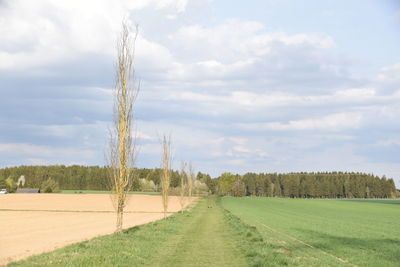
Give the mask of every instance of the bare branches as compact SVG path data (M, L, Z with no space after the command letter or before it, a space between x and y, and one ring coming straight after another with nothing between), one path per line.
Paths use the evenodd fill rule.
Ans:
M192 196L193 184L195 177L194 171L193 167L191 163L189 163L187 173L187 177L188 193L188 197L191 198Z
M117 43L116 81L114 93L114 107L113 111L114 119L114 126L110 133L110 155L108 161L110 172L109 174L111 186L113 203L117 214L116 232L121 234L123 219L123 212L127 199L127 194L132 185L133 175L133 169L135 157L136 147L132 133L132 125L133 105L136 99L140 87L135 85L135 76L133 64L135 46L138 30L137 25L133 36L126 22L123 22L121 34Z
M164 218L166 218L166 214L168 210L168 204L169 192L170 182L171 170L170 172L171 166L171 160L170 141L170 137L166 137L164 134L163 141L163 152L162 165L163 165L162 172L161 181L162 189L161 187L162 195L163 208L164 214Z
M182 162L182 165L180 175L180 197L181 213L183 213L183 211L185 203L185 195L187 187L187 176L186 172L187 164L184 162Z

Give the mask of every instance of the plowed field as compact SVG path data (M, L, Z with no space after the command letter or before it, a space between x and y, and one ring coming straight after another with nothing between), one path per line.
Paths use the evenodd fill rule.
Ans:
M86 194L82 195L64 194L9 194L0 196L0 228L3 232L0 236L0 265L35 254L55 249L76 242L85 240L93 237L112 233L115 229L115 215L110 196L106 194ZM161 196L139 195L130 195L124 218L124 228L127 228L157 220L163 218ZM170 197L168 212L176 212L180 210L179 197ZM186 205L191 201L187 200Z

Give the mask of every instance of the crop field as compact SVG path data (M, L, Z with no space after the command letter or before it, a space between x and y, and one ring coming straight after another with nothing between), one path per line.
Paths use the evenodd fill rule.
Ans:
M176 213L167 219L127 229L122 235L105 235L30 257L24 260L11 263L10 266L217 266L397 266L400 259L400 230L397 224L400 217L400 200L319 200L248 197L237 198L229 197L218 198L209 197L202 199L183 213ZM80 208L85 211L94 210L90 212L81 212L80 220L67 216L79 213L72 210L63 212L63 220L75 221L66 229L71 233L90 232L93 228L108 229L102 233L97 232L92 235L112 233L113 227L113 218L105 216L112 213L94 211L100 208L98 202L102 195L79 195L73 195L78 198L91 196L95 202ZM127 220L140 224L160 218L156 205L160 205L159 196L134 195L137 197L146 197L148 205L148 212L131 205L126 216ZM25 213L25 224L35 223L51 225L53 215L59 219L58 211L46 212L39 211L29 213L12 211L16 214ZM11 230L16 239L15 243L32 245L33 240L21 240L17 231ZM58 229L50 235L67 235L67 231L63 232ZM42 238L47 240L47 234L42 228ZM34 233L39 225L28 229ZM34 214L47 218L41 221ZM48 205L49 211L56 206ZM15 224L18 229L23 224ZM103 220L101 224L95 220ZM100 215L104 217L90 217ZM28 233L21 232L21 236ZM33 235L39 239L40 235ZM13 239L9 238L9 245Z
M285 256L285 264L292 266L399 266L400 260L400 200L320 200L268 198L257 197L249 198L240 198L224 197L222 201L222 206L233 214L237 216L247 224L255 226L265 241L267 253L276 255Z
M0 265L35 254L55 249L72 243L81 241L98 236L112 233L115 229L115 216L110 196L106 194L9 194L0 196L0 227L2 231L0 238ZM124 227L127 228L157 220L163 218L161 196L135 194L130 196L124 219ZM179 211L180 206L178 197L170 197L169 208L170 213ZM188 205L190 201L185 203Z

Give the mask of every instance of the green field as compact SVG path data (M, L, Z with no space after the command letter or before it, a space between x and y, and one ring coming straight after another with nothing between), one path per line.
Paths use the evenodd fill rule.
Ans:
M258 197L246 198L238 198L226 197L222 199L222 206L247 223L255 226L274 251L286 255L290 265L311 265L324 266L328 265L395 266L400 266L400 204L400 200L318 200L296 199L262 198Z

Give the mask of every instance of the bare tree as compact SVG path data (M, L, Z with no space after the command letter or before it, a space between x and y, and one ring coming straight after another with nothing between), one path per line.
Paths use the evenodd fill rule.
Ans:
M187 173L187 179L188 193L188 197L191 198L192 196L193 185L194 179L195 176L193 167L191 163L189 163Z
M184 206L185 202L185 195L187 184L186 186L187 182L186 165L188 165L184 162L182 162L182 164L180 176L180 197L181 213L183 213Z
M127 194L132 185L135 155L136 149L134 136L132 136L132 130L133 122L132 118L133 110L133 105L136 99L140 85L136 86L135 81L135 74L133 65L135 46L138 30L137 25L133 34L125 22L122 22L122 30L117 45L116 82L114 92L114 107L113 111L114 119L114 125L110 132L110 147L108 163L109 167L109 177L112 194L112 199L117 216L116 225L116 233L121 233L122 231L124 208L127 202Z
M170 169L171 159L170 142L170 138L167 138L164 134L163 141L163 152L162 165L163 165L161 178L161 182L162 188L161 187L162 195L163 208L164 214L164 218L166 218L166 216L168 209L169 188L170 186L170 178L171 174Z

